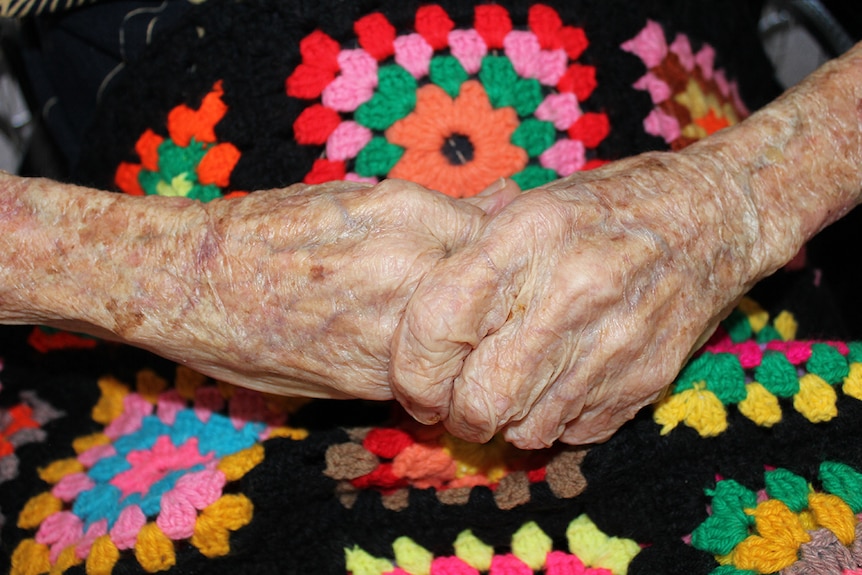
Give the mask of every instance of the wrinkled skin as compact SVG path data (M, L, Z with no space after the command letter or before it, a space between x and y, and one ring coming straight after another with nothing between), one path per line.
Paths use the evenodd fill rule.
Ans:
M6 272L0 287L0 315L5 323L39 323L75 329L144 347L227 382L287 395L392 399L387 377L391 336L419 279L442 258L475 238L487 217L507 202L513 191L498 183L499 190L463 203L407 182L391 180L373 187L350 182L258 192L241 199L220 200L205 204L178 198L137 198L0 175L0 218L5 234L0 240L0 267Z
M439 264L422 281L395 336L393 371L396 397L422 422L444 421L455 435L485 442L498 430L519 447L538 448L560 439L574 444L603 440L647 402L653 401L677 372L702 335L714 328L719 314L747 290L757 236L757 222L751 202L735 197L714 198L705 193L709 181L698 177L696 164L687 156L657 153L618 163L602 172L583 175L523 194L489 223L478 240Z
M810 237L859 203L862 190L862 44L742 124L713 135L679 153L647 153L586 174L578 174L520 196L488 223L479 238L432 269L420 282L393 340L391 376L394 396L421 422L443 422L455 436L483 442L499 431L519 448L540 448L557 440L578 445L604 440L645 405L659 397L688 358L753 283L787 263Z
M228 382L288 395L397 399L422 422L442 422L459 437L482 442L498 431L519 447L541 447L557 440L581 444L602 440L669 384L687 357L729 308L752 284L790 260L808 238L859 203L862 190L862 50L859 46L741 125L724 130L676 154L647 154L518 195L510 184L470 202L456 201L406 182L391 181L372 187L348 183L294 187L204 204L178 198L136 198L0 174L0 323L42 323L81 330L146 348Z

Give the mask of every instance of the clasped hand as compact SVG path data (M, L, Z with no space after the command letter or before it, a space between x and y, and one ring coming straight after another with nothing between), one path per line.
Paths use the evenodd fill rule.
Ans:
M190 209L186 245L197 245L170 274L136 279L134 292L177 294L176 302L159 300L157 311L140 313L145 322L113 331L126 341L149 348L226 381L277 393L321 397L396 398L419 422L442 422L454 435L482 443L499 431L517 447L538 448L555 442L585 443L603 440L668 386L690 353L757 276L756 217L750 204L730 189L718 191L695 157L681 153L644 155L521 193L513 183L502 181L481 196L457 201L410 183L390 180L374 186L344 183L261 192L240 200L221 200Z

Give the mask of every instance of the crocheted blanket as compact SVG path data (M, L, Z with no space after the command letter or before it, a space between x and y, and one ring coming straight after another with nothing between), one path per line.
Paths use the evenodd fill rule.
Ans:
M295 400L234 388L139 350L40 327L0 330L0 559L15 573L322 573L364 575L490 575L862 573L862 445L855 436L862 422L862 343L829 339L838 322L819 271L779 272L740 305L680 374L667 398L643 411L604 445L521 451L498 439L479 446L452 437L441 426L419 426L392 403ZM577 2L464 4L220 2L195 7L105 94L77 179L132 194L182 195L203 200L301 181L312 183L344 178L371 182L395 174L456 196L473 194L503 174L528 188L647 149L677 149L741 119L772 94L753 35L734 32L745 21L746 2L717 2L709 15L685 2Z

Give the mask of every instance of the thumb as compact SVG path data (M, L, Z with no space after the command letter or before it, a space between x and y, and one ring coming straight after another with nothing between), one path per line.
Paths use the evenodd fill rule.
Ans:
M477 195L461 200L480 208L489 216L494 216L521 194L521 189L517 183L513 180L505 178L500 178Z
M390 371L390 384L394 396L412 416L422 423L431 424L448 418L454 383L460 374L465 360L487 334L497 329L505 323L514 295L501 288L505 280L487 252L478 245L471 245L443 260L422 279L407 306L392 339Z

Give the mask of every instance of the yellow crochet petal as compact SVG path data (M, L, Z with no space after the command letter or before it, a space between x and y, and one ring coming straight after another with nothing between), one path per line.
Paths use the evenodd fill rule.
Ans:
M148 572L153 573L166 570L173 566L176 562L174 544L162 531L156 524L151 522L146 524L138 533L134 549L135 556L142 568Z
M19 543L12 555L10 575L39 575L49 572L50 566L49 549L47 545L41 544L32 539L27 539Z
M757 302L750 298L744 297L740 302L737 307L740 311L746 315L753 331L757 333L765 327L769 319L769 315Z
M738 404L739 411L750 420L761 426L769 427L781 421L782 413L777 397L772 394L761 384L757 382L753 382L746 385L747 394L746 399Z
M194 533L190 542L197 547L203 555L211 558L225 555L230 551L229 538L229 531L234 531L249 523L253 514L253 504L247 497L241 494L228 494L221 497L202 511L195 525Z
M455 541L454 546L456 556L472 567L481 572L490 570L490 568L494 554L494 549L480 540L470 531L467 530L460 533Z
M779 333L784 341L790 341L795 339L798 327L798 323L797 322L791 313L785 310L779 313L774 320L773 324L775 328Z
M167 388L167 381L150 369L142 369L136 375L136 391L143 397L154 404L158 401L159 394Z
M52 566L49 572L50 575L60 575L72 567L80 564L84 561L76 556L76 545L70 545L61 552Z
M726 430L727 424L725 407L713 392L697 386L671 396L660 402L654 414L654 420L662 427L661 434L667 434L681 421L694 429L703 437L714 437Z
M850 364L849 369L849 374L845 377L842 389L844 394L857 399L862 400L862 363L855 362Z
M84 466L74 457L55 461L46 467L38 469L39 477L46 482L52 484L58 483L61 479L67 475L84 471Z
M86 566L87 575L109 575L112 573L114 566L119 559L120 553L118 549L111 539L109 535L102 535L94 541L87 559Z
M740 543L733 551L733 564L737 569L754 571L758 573L775 573L797 562L799 545L810 541L810 537L801 524L798 517L780 500L768 500L758 505L754 512L756 530L760 535L751 535Z
M852 545L855 540L856 519L848 504L840 498L832 494L820 493L811 493L809 497L809 507L819 525L833 532L842 544L848 546Z
M263 460L265 455L263 445L256 444L251 447L227 456L222 459L218 465L218 469L223 472L228 482L238 480L256 466Z
M174 386L178 393L183 399L190 400L194 400L196 389L206 383L207 377L185 366L178 366L176 370Z
M111 442L110 438L102 433L95 433L89 435L76 438L72 443L73 448L78 455L93 447L107 444Z
M604 568L609 570L615 575L625 575L631 560L640 552L640 547L635 541L613 537L609 537L600 531L587 515L581 515L569 524L566 533L571 553L577 556L586 566Z
M794 408L811 422L816 423L829 421L837 416L837 394L832 386L815 374L809 373L800 378L800 390L794 397Z
M393 570L394 566L388 560L374 557L356 546L352 549L345 549L346 569L352 575L382 575Z
M653 419L658 425L662 426L661 435L666 435L685 419L686 399L685 394L689 394L693 390L687 390L681 393L670 395L658 403L654 412Z
M124 398L130 391L128 387L115 378L107 376L102 378L98 381L98 385L101 391L101 396L97 404L93 407L92 414L93 420L102 424L107 425L122 413L124 408L123 403Z
M534 571L544 568L546 555L552 551L553 543L550 537L534 522L530 521L522 526L514 535L512 541L512 552L517 557Z
M393 544L393 549L395 556L395 561L399 567L411 575L429 575L433 558L433 554L429 551L416 543L408 537L402 536L397 539Z
M63 504L61 500L49 492L45 492L31 498L25 505L19 515L17 526L23 529L35 529L49 516L62 510Z

